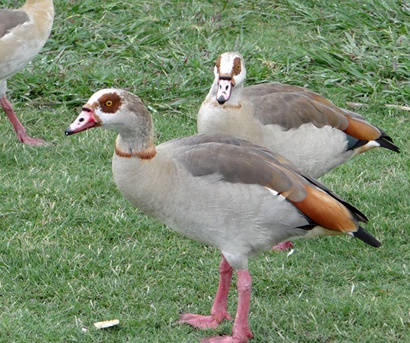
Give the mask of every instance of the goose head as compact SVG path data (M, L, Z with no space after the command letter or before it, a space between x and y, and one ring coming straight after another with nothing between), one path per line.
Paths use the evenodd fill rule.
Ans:
M81 112L74 122L66 129L65 134L69 135L84 131L96 127L101 127L115 131L122 135L126 135L130 132L135 135L135 128L139 126L148 126L152 127L152 121L149 112L138 97L126 91L119 89L103 89L94 93L83 107Z
M214 83L217 87L216 92L216 99L218 103L222 105L231 99L232 103L238 100L233 96L236 94L240 94L240 90L243 86L246 78L246 71L244 61L242 55L236 52L226 52L218 57L214 70L215 79Z
M150 155L154 154L153 131L153 124L151 116L148 110L143 104L139 97L124 90L118 89L102 89L92 95L85 105L82 108L81 112L75 120L65 131L65 135L70 135L84 131L92 128L99 127L115 131L119 134L116 143L116 152L121 155L128 156L137 156L150 152Z

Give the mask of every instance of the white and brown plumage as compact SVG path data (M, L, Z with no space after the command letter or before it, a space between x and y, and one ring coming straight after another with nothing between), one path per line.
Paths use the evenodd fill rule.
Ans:
M199 133L223 133L232 135L266 147L275 152L279 153L295 164L302 172L317 178L357 155L377 147L383 147L399 153L399 148L393 144L392 139L380 129L369 123L358 114L338 107L320 95L302 87L276 83L268 83L244 87L246 76L246 70L243 56L236 52L226 52L218 57L214 70L215 77L210 90L199 110L197 124ZM291 242L285 242L273 248L277 250L286 250L293 246Z
M393 144L392 139L380 129L368 122L358 114L338 107L322 96L305 88L277 83L268 83L244 87L246 72L243 56L236 52L227 52L218 57L214 70L215 78L208 94L202 104L198 114L198 133L227 133L266 147L284 156L300 168L300 170L315 178L319 177L355 156L376 147L383 147L399 153L399 148Z
M292 163L265 148L231 136L222 134L198 135L174 140L155 146L153 125L151 115L138 97L124 90L106 89L97 92L91 97L76 120L67 129L65 134L69 135L95 127L102 127L118 132L112 164L114 179L119 189L128 201L147 214L159 220L178 232L197 241L214 246L222 252L222 261L220 267L220 282L210 316L191 314L181 314L180 323L187 323L199 328L215 328L222 320L231 318L227 311L227 301L233 270L237 272L238 306L232 336L206 338L201 342L247 342L252 336L248 322L251 288L251 277L248 271L248 257L270 249L274 245L290 239L327 235L350 234L375 247L381 246L376 239L359 226L359 222L367 222L365 216L317 181L294 171Z
M18 139L22 142L31 145L43 145L44 141L41 139L30 137L21 123L18 119L9 101L6 96L7 84L7 80L26 66L40 51L46 42L50 34L54 17L54 8L52 0L27 0L22 8L15 10L10 10L6 9L0 10L0 104L6 113L16 132Z

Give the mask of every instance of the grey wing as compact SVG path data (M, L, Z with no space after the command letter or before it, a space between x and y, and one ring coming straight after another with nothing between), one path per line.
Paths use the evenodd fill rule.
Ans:
M30 20L29 17L26 12L17 10L1 10L0 13L0 38L4 37L4 36L17 26L21 25Z
M254 184L269 188L280 194L285 194L288 199L292 201L299 201L305 198L306 192L304 185L303 178L276 159L274 155L264 148L255 145L247 146L243 146L221 142L208 141L207 143L202 142L195 145L189 144L174 157L177 162L194 177L198 177L212 175L217 175L220 181L232 183ZM190 144L194 138L198 138L201 142L204 138L209 138L210 134L190 137ZM231 137L223 135L219 137Z
M301 87L289 85L271 83L247 87L243 89L243 97L253 102L255 110L255 116L262 124L267 125L275 124L280 126L287 130L298 127L307 123L311 123L320 128L327 125L343 130L347 127L348 121L344 112L328 100L320 95L307 89Z

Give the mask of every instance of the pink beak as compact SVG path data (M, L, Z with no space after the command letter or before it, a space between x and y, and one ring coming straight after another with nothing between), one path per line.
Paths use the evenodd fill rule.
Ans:
M94 115L93 110L87 107L82 107L82 111L72 124L65 130L65 134L68 136L79 132L84 131L93 127L99 126L99 124Z
M216 96L216 100L217 100L219 104L223 104L230 99L230 98L232 91L233 86L230 78L220 78L218 84L218 88Z

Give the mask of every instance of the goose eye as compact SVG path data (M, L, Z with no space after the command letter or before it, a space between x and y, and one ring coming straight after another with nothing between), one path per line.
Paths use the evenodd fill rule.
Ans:
M113 102L110 100L109 100L105 102L105 105L109 107L113 105Z

